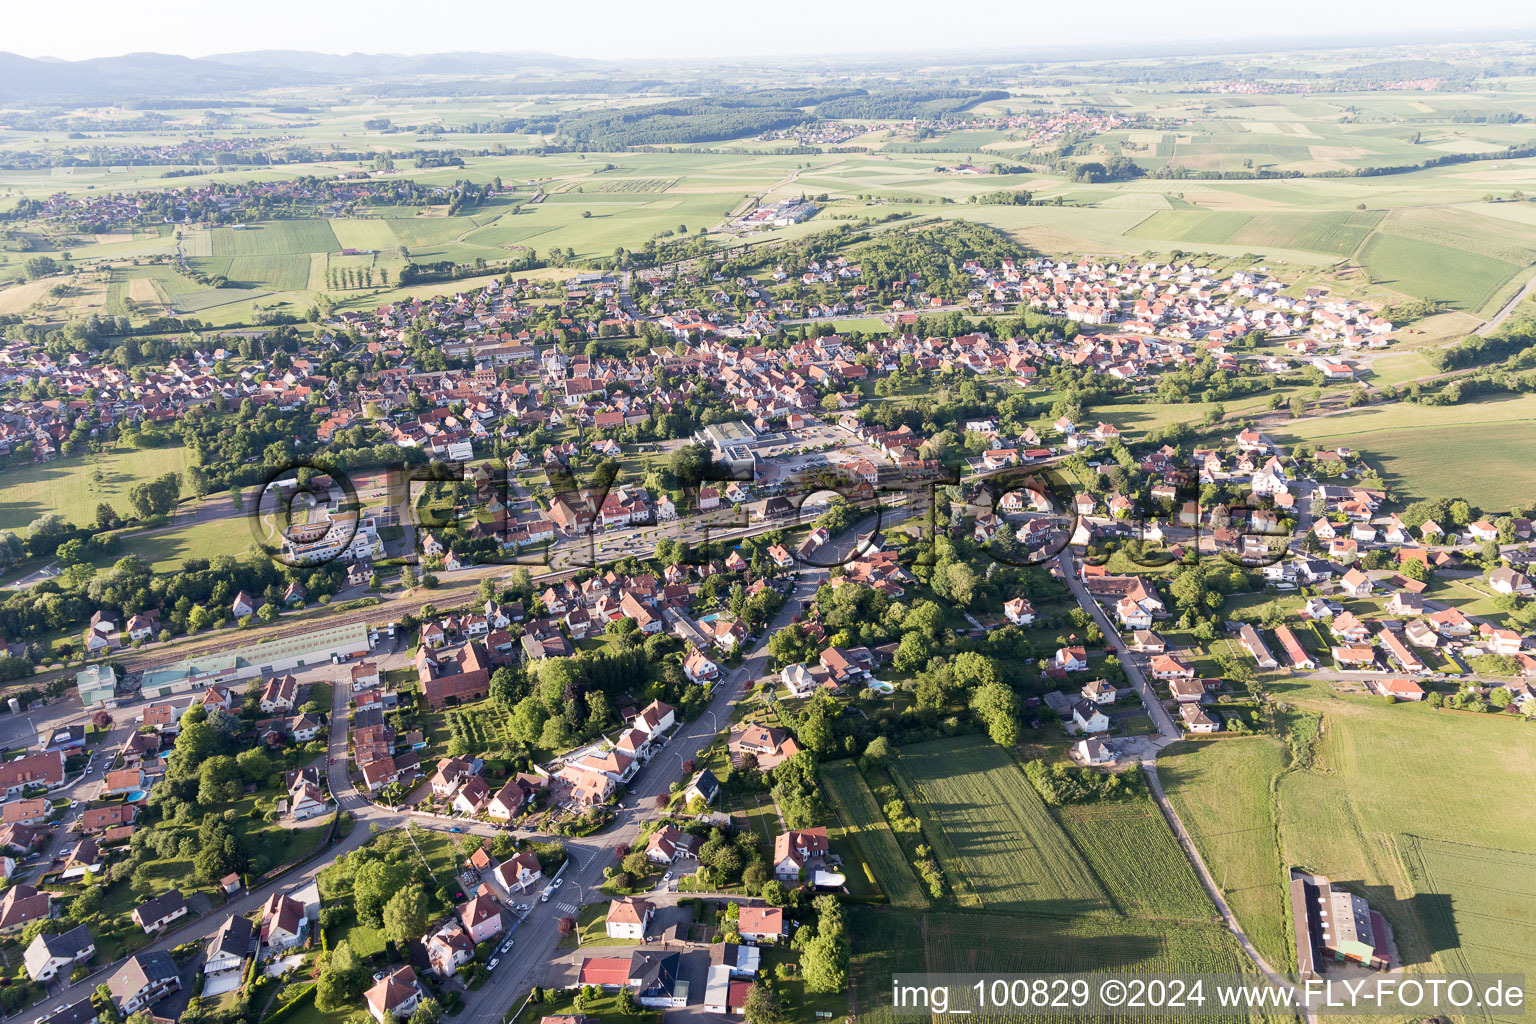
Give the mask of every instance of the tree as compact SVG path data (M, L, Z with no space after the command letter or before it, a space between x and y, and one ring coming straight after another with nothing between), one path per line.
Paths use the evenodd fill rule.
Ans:
M264 751L259 748L251 748L241 752L235 759L241 775L247 783L259 783L266 779L272 772L271 760Z
M429 996L419 1002L417 1009L409 1019L409 1024L439 1024L442 1014L441 1008L438 1002Z
M576 928L576 921L574 917L564 916L557 920L557 933L563 936L572 934Z
M1013 691L1000 682L989 682L976 690L972 699L972 708L987 728L989 735L996 744L1011 749L1018 741L1018 714L1016 697Z
M406 870L402 867L371 859L358 868L354 876L353 888L354 904L358 919L363 924L378 927L383 926L383 911L387 903L400 889L406 879Z
M383 925L385 934L400 944L411 942L426 932L429 916L425 888L419 885L412 885L394 894L389 900L383 911Z
M333 1013L350 1009L361 994L365 983L369 977L367 969L353 952L347 940L342 940L328 953L322 954L320 972L315 991L315 1007L325 1013Z
M44 255L29 258L24 264L24 270L29 280L34 280L58 273L61 268L59 262L52 257Z
M199 783L197 802L205 807L239 800L241 789L240 771L235 758L225 755L207 757L202 763L198 773Z
M756 982L751 985L744 1003L743 1012L747 1024L786 1024L788 1019L779 996L766 982Z
M807 993L823 994L841 991L846 988L848 979L849 950L845 936L839 934L819 933L807 943L802 954L802 969Z

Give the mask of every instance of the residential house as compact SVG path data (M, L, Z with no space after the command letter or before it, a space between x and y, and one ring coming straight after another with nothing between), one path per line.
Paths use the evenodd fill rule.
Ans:
M1186 729L1192 733L1209 733L1217 731L1218 723L1208 715L1198 703L1182 703L1179 708L1182 721Z
M542 869L537 856L533 851L527 850L501 862L492 872L493 880L508 892L523 892L539 883L542 878Z
M48 893L39 891L27 884L18 882L6 889L0 899L0 935L9 934L20 931L29 923L36 920L52 917L52 896Z
M36 982L47 983L62 970L66 970L74 964L89 960L95 953L95 942L87 925L79 925L69 931L57 934L42 933L35 937L25 950L23 961L28 975Z
M211 975L243 970L246 959L250 956L255 933L250 919L233 913L216 931L210 940L206 952L203 970L206 975Z
M504 926L501 909L495 898L487 892L481 892L458 909L458 919L476 945L492 938L501 932Z
M1081 698L1073 703L1071 712L1073 724L1081 731L1085 733L1101 733L1108 730L1110 723L1109 719L1099 708L1097 704Z
M189 908L179 889L173 888L137 907L132 913L132 919L147 933L151 934L161 930L171 922L189 914Z
M621 939L636 942L644 942L647 929L654 914L654 905L649 901L636 897L615 898L610 904L606 919L606 934L609 939Z
M122 1015L129 1016L151 1005L180 988L180 971L169 953L162 951L136 953L120 966L106 982L113 1005Z
M364 993L364 1000L369 1012L379 1024L384 1024L387 1016L396 1020L403 1020L414 1014L421 997L421 991L414 971L410 965L403 965L386 974Z
M309 934L309 922L303 904L288 894L273 893L263 905L260 921L260 939L264 957L278 956L303 943Z
M776 836L772 861L775 877L785 881L798 881L802 870L812 860L826 856L830 849L827 830L823 827L787 831Z
M778 941L787 933L783 909L778 907L751 907L743 906L739 908L738 931L744 941L758 943L773 943Z

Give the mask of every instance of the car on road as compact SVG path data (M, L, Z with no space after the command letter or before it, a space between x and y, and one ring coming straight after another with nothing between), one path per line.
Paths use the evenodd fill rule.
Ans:
M509 937L502 945L500 948L500 952L504 953L511 949L514 944L514 940Z
M494 971L499 962L499 958L494 957L487 963L487 971Z
M556 878L553 882L551 888L554 889L558 889L563 883L563 878Z
M458 826L454 826L447 829L451 833L463 833L464 829Z
M549 899L551 894L549 890L545 890L547 891L542 892L539 898L540 903L549 901Z
M672 873L669 871L664 874L662 881L664 884L670 881L672 877Z

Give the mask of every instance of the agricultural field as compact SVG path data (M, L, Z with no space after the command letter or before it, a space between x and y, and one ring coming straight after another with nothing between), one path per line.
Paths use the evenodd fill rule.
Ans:
M823 766L820 776L841 825L841 835L852 843L893 905L901 907L926 907L928 902L900 845L862 775L852 762L842 761Z
M1163 917L1186 919L1210 918L1216 912L1188 859L1157 806L1147 796L1138 799L1065 806L1055 811L1062 826L1121 911L1134 918Z
M1524 777L1536 767L1527 727L1515 717L1437 711L1420 704L1387 705L1363 698L1339 698L1316 686L1286 693L1300 710L1322 713L1322 726L1306 767L1285 771L1285 749L1271 737L1178 744L1159 754L1159 776L1219 884L1259 951L1288 963L1289 924L1283 871L1287 865L1302 865L1366 896L1391 924L1397 949L1408 968L1479 971L1530 970L1529 946L1510 939L1533 927L1526 905L1510 895L1511 875L1499 870L1496 882L1478 864L1510 865L1528 859L1536 844L1536 810L1504 798L1502 788L1485 784L1490 777ZM1413 786L1381 786L1380 779L1413 778ZM1424 751L1455 751L1457 756L1425 757Z
M0 530L24 532L37 517L52 512L80 526L94 521L97 503L108 502L122 515L132 511L127 495L132 485L171 472L183 472L195 462L191 450L180 446L172 448L144 449L115 449L102 454L67 457L47 463L5 468L0 496Z
M1159 753L1157 772L1168 796L1224 896L1259 952L1271 963L1291 963L1287 881L1278 846L1276 817L1271 786L1285 763L1282 748L1272 737L1263 736L1214 742L1180 741Z
M1471 973L1478 970L1508 970L1529 973L1536 967L1536 880L1536 852L1495 849L1411 835L1399 835L1395 844L1414 891L1413 904L1423 925L1436 967L1448 973Z
M1528 726L1514 717L1437 711L1420 704L1386 705L1365 699L1297 698L1298 705L1326 713L1311 769L1284 774L1277 788L1280 830L1285 858L1340 881L1357 884L1393 925L1395 941L1406 964L1424 966L1439 957L1461 957L1472 970L1529 969L1529 947L1512 945L1510 931L1485 915L1484 882L1427 845L1422 867L1397 855L1405 836L1483 849L1482 855L1512 865L1536 850L1536 809L1501 798L1501 787L1485 784L1490 778L1523 778L1536 767ZM1432 916L1448 913L1463 942L1447 947L1445 926ZM1413 778L1416 784L1406 789L1367 785L1366 779ZM1506 914L1510 929L1528 928L1530 918ZM1513 876L1498 881L1510 899L1504 906L1519 907L1509 890ZM1425 757L1424 751L1455 751L1455 756ZM1428 871L1426 883L1411 877L1414 870Z
M1386 483L1407 500L1461 495L1486 510L1503 510L1529 501L1536 492L1536 396L1507 396L1436 407L1396 404L1356 409L1339 414L1296 421L1270 432L1276 441L1288 446L1300 441L1323 445L1346 445L1365 453L1369 462L1380 469Z
M1021 973L1104 972L1131 973L1244 972L1252 969L1233 938L1221 925L1207 922L1174 922L1139 919L1125 920L1029 918L1027 925L1015 917L984 913L942 912L917 913L887 908L851 908L850 931L855 936L851 972L852 1008L861 1023L893 1024L897 1019L890 1002L891 977L917 973ZM1200 1017L1191 1020L1267 1020L1260 1014L1244 1017ZM1077 1014L1071 1019L1089 1022L1118 1019ZM1051 1018L1017 1015L1008 1020L1023 1021Z
M895 773L911 808L918 815L961 904L1053 916L1074 916L1110 911L1105 893L1010 755L984 738L968 737L904 748Z

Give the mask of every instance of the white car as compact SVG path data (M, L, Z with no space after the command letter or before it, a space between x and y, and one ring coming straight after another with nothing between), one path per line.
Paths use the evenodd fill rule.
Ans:
M487 971L494 971L499 962L499 958L492 958L487 965Z
M541 903L546 902L549 900L551 893L547 890L540 894L539 900Z
M551 887L553 889L558 889L563 883L563 878L556 878L553 883Z

